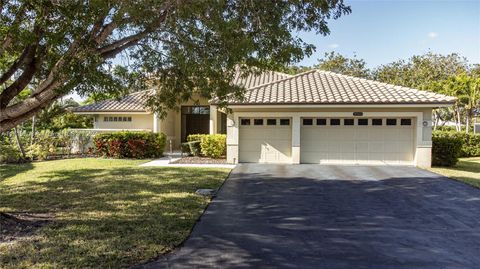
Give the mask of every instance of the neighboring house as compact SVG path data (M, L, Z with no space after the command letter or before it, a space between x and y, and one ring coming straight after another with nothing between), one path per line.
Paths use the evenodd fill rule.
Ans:
M432 108L450 106L456 99L452 97L318 70L314 70L293 76L274 72L268 72L243 78L238 74L233 83L244 86L247 90L243 100L233 98L227 101L231 113L227 115L216 106L216 100L209 101L201 98L182 104L180 111L173 111L164 119L158 119L144 107L149 91L134 93L120 100L110 100L78 108L75 113L95 115L95 129L145 129L164 133L176 148L190 133L227 133L227 159L228 163L249 162L274 163L322 163L369 164L402 164L429 167L431 163L431 130Z

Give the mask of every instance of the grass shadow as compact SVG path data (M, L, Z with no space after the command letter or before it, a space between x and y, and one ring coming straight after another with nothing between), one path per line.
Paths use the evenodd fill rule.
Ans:
M32 163L28 162L27 163L11 164L0 164L0 182L1 182L17 175L18 174L23 173L30 170L34 167Z

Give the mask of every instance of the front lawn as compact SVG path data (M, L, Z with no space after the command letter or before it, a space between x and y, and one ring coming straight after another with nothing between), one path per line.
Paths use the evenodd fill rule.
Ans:
M456 180L461 181L474 186L480 188L480 157L476 157L472 158L461 158L455 167L434 167L429 170L434 172Z
M172 249L185 239L210 200L193 193L199 188L216 188L220 186L230 171L225 169L172 168L138 167L143 161L99 159L92 158L51 161L17 165L0 165L0 212L25 213L52 216L48 223L22 239L0 243L0 268L112 268L125 267L144 262Z

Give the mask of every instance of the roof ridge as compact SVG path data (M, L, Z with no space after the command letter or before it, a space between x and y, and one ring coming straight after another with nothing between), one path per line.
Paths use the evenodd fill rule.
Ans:
M315 71L315 69L313 69L294 75L290 75L290 77L285 78L278 80L273 81L258 85L257 86L246 89L248 91L253 90L257 88L266 86L270 84L275 84L279 82L282 82L287 80L294 79L300 76L305 75L309 73L311 73ZM274 70L273 72L275 72Z
M444 95L439 93L422 90L417 89L409 87L398 85L393 84L379 81L373 79L369 79L360 77L356 77L351 75L347 75L330 71L318 69L315 69L319 72L336 75L336 76L354 79L364 81L371 84L377 84L386 86L390 86L395 88L400 89L417 92L419 93L439 95Z

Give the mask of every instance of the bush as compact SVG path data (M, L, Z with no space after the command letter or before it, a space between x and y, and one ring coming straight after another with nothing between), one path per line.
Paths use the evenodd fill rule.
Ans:
M226 151L226 135L222 134L191 134L187 138L188 143L198 142L193 144L189 144L192 155L197 156L200 152L204 156L212 158L218 158L225 155Z
M461 137L463 138L463 143L461 153L461 157L475 157L480 156L480 134L475 134L471 133L465 134L467 133L461 133Z
M201 152L201 141L190 141L192 142L187 142L190 152L191 155L195 156L199 156Z
M57 140L53 132L49 130L43 130L36 133L34 143L28 146L26 154L30 159L34 159L45 160L51 154L55 154Z
M12 144L2 143L0 143L0 163L4 163L17 162L21 160L22 158L20 151Z
M203 137L210 135L208 134L189 134L187 138L187 142L200 141L201 141Z
M22 158L21 153L17 146L16 147L16 142L14 138L10 137L10 135L4 135L0 134L0 163L3 163L18 162L23 159Z
M208 157L214 158L218 158L225 155L226 151L226 135L222 134L216 134L212 135L208 135L203 137L200 144L202 154Z
M184 153L188 153L186 154L191 155L191 151L190 149L189 142L184 142L186 143L181 143L181 152Z
M434 132L432 136L432 166L454 166L458 161L458 159L461 154L463 142L461 135L456 132Z
M135 158L139 159L146 158L162 157L166 141L166 136L160 133L144 132L136 132L124 131L122 132L117 132L99 133L95 135L94 142L97 152L102 155L107 157L122 158Z

